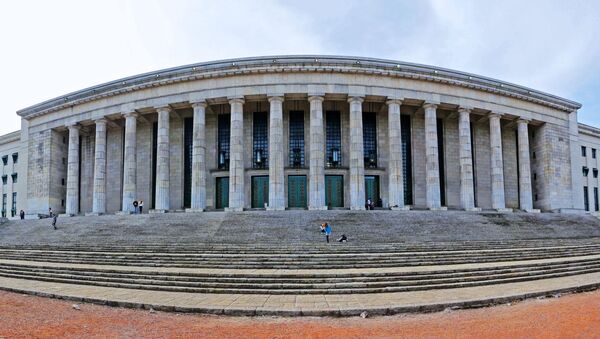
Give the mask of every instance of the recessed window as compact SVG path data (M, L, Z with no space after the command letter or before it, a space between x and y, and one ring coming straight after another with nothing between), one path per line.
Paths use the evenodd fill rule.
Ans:
M593 178L598 178L598 170L599 169L595 168L593 170Z
M537 175L535 172L533 175L533 180L536 181L537 179Z
M581 149L582 157L586 157L587 155L587 148L585 146L581 146Z
M363 143L364 163L365 167L376 168L377 166L377 144L376 115L375 113L365 112L363 115Z
M592 148L592 158L595 159L596 159L596 149Z
M327 167L340 167L342 162L341 157L341 119L339 111L327 111L326 114L326 163Z
M13 153L12 155L13 163L16 164L18 163L18 153Z
M289 116L289 163L291 167L303 167L305 163L305 150L304 127L304 111L290 111Z
M63 177L61 180L61 185L64 186L65 186L65 180Z
M586 177L587 177L589 173L589 168L585 166L582 168L583 176Z
M13 183L17 183L18 177L17 173L13 173L12 175L11 173L12 181Z
M230 139L230 114L223 114L218 116L218 155L217 160L219 169L229 169L229 161Z
M535 159L536 159L536 152L532 152L532 158Z
M8 155L4 155L6 156L2 156L2 161L4 166L8 165Z
M255 112L253 116L253 168L268 168L268 118L266 112Z
M2 184L5 185L7 184L7 175L3 175L2 178Z

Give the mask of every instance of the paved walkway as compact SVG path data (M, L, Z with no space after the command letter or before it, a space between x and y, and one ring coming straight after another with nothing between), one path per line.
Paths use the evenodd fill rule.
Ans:
M186 338L330 338L476 338L582 338L591 339L600 337L600 291L539 300L530 300L525 302L482 309L451 311L425 314L362 318L309 318L231 317L200 315L186 315L80 304L80 310L74 310L72 302L22 295L0 291L0 337L71 338L165 338L169 337Z
M186 312L194 312L237 315L355 315L365 310L373 314L390 314L395 313L437 311L450 307L464 308L508 302L512 300L546 294L550 291L558 293L594 289L600 287L600 272L580 275L534 281L452 289L444 289L413 292L337 295L310 295L212 294L154 291L67 284L7 278L0 278L0 289L62 298L117 306Z

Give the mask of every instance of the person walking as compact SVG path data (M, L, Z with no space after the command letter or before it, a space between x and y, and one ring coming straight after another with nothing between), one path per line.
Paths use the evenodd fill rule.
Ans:
M139 209L139 213L142 214L143 212L143 208L144 202L141 200L140 200L138 205Z
M329 243L329 236L331 235L332 231L331 226L327 223L326 222L325 230L326 242Z
M139 201L135 200L133 202L134 209L133 213L136 214L138 213L138 202Z
M19 214L20 215L20 219L23 220L25 219L25 214L24 210L21 210Z
M55 231L56 230L57 230L56 224L57 222L58 214L53 213L51 216L52 220L52 225Z

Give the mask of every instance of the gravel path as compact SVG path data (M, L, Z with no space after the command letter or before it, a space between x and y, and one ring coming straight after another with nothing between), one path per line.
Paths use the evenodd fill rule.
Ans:
M449 311L440 313L367 318L315 318L227 317L177 314L115 308L86 304L78 305L79 311L73 307L73 303L0 291L0 337L17 337L154 338L172 337L181 338L271 338L290 337L294 338L361 337L395 338L400 337L421 338L425 337L488 338L554 337L559 338L600 338L600 291L565 296L555 299L533 300L515 304L472 310Z

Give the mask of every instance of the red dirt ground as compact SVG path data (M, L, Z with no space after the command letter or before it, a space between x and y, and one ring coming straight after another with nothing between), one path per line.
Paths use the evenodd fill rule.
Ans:
M72 302L24 295L0 291L0 337L51 337L106 338L122 337L133 338L147 337L196 338L279 338L283 337L304 338L344 337L395 338L399 337L422 338L448 337L455 338L513 338L517 337L570 338L600 338L600 291L565 296L555 299L533 300L515 304L472 310L464 310L418 315L404 315L363 319L359 317L347 318L315 318L229 317L166 313L116 308L80 303L80 310L74 310Z

